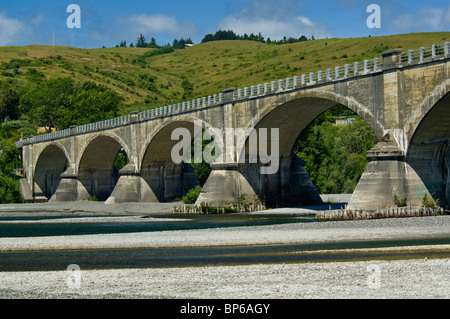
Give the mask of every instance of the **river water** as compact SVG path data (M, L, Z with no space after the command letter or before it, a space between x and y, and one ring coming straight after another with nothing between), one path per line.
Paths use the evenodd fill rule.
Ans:
M323 253L322 249L334 249L387 247L409 245L425 245L450 244L450 239L446 238L439 239L363 242L348 242L328 244L255 246L227 247L165 248L141 249L120 249L59 251L17 252L0 252L0 271L61 271L66 269L68 265L77 264L82 270L105 269L181 267L231 265L281 263L316 262L327 262L365 260L423 259L428 258L450 258L450 251L420 251L390 251L342 252L336 251Z
M105 222L79 223L75 220L87 217L84 215L69 217L76 222L71 223L57 222L63 216L41 216L37 215L17 216L4 216L0 217L0 237L23 237L46 236L80 235L147 232L199 229L233 227L260 226L303 222L308 223L314 222L314 214L299 215L285 214L240 214L218 215L183 215L151 214L151 222L124 222L119 223L115 222ZM103 218L103 215L95 215L90 214L88 218ZM43 223L39 221L44 220L53 220L56 222ZM129 217L129 215L121 216L117 215L114 217ZM63 217L67 220L67 215ZM145 221L145 215L142 219Z
M28 252L0 252L0 271L52 271L65 270L69 264L77 264L83 270L94 269L151 268L203 266L310 262L321 262L386 259L450 258L450 250L439 251L421 250L419 246L450 244L450 237L422 239L379 241L341 242L288 245L270 245L219 247L158 248L146 249L121 249L38 251ZM72 222L57 222L62 216L43 216L29 214L25 215L1 215L0 220L0 237L68 236L73 235L127 233L234 227L288 224L289 223L315 223L313 214L247 214L225 215L203 215L181 216L164 214L151 216L152 221L161 219L157 222L75 222L79 218L87 218L83 215L71 217ZM411 251L348 251L348 249L368 249L369 248L414 246L418 248ZM90 214L88 218L94 218L98 216Z

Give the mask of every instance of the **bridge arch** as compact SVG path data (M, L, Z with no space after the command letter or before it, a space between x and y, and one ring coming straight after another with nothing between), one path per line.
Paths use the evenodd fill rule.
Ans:
M84 155L91 144L92 142L100 137L106 137L110 138L110 141L113 140L117 143L120 144L121 148L130 156L133 153L128 143L120 136L113 132L109 131L106 131L101 133L95 134L91 134L87 136L82 145L79 154L82 154L75 161L77 169L79 166L80 168L80 164ZM130 160L132 160L131 157Z
M317 204L321 202L320 196L310 179L304 167L304 162L294 154L295 145L301 135L310 124L322 114L333 107L340 104L350 109L368 123L379 139L383 137L384 127L370 109L351 96L346 97L332 92L321 90L310 90L305 92L297 92L285 99L276 99L266 107L256 114L251 121L252 127L258 135L260 128L267 128L270 141L270 129L275 128L279 130L278 150L279 154L279 168L276 174L270 175L259 174L260 163L252 165L249 159L251 155L250 139L246 139L244 144L239 146L240 151L238 155L242 160L244 153L246 160L240 166L245 177L258 195L275 194L283 198L277 199L275 205L301 205ZM269 150L267 156L271 153L270 147L272 142L268 141L267 146ZM291 201L292 197L296 200Z
M412 141L413 137L419 128L426 116L433 110L435 106L439 105L440 103L449 92L450 94L450 79L447 79L441 84L435 87L435 89L429 94L426 97L420 104L414 107L414 110L406 119L404 127L404 130L408 139L408 142Z
M170 162L172 148L180 141L172 141L171 136L173 131L178 128L187 129L190 133L193 140L198 133L205 129L213 127L209 123L199 118L197 118L189 115L167 123L162 121L147 134L146 140L141 147L140 154L142 154L140 161L141 164L147 164L151 162L156 163L154 162L164 163L168 161ZM157 150L157 154L152 152L153 150Z
M140 169L140 174L150 187L160 202L172 201L185 195L191 189L200 184L195 176L195 170L187 163L175 163L172 158L172 151L175 145L179 144L181 140L172 140L172 133L177 129L183 129L189 132L190 141L189 146L197 136L205 129L211 127L208 123L198 118L191 116L187 116L168 123L162 122L148 134L147 140L142 149L141 154L143 154Z
M33 174L34 178L34 192L35 196L43 196L49 199L54 195L61 181L61 175L66 169L70 158L65 148L57 143L51 143L42 150L37 157L37 159Z
M269 128L280 128L280 155L284 157L289 157L293 149L295 143L303 131L320 115L336 105L340 104L345 106L354 112L369 124L379 139L383 137L385 133L383 125L369 109L350 96L346 97L329 91L317 90L295 92L288 100L276 100L260 110L250 121L250 129ZM240 145L240 152L248 149L248 143L249 139L246 139L244 145Z
M119 178L119 172L115 169L114 164L118 154L123 148L129 157L130 150L127 144L121 138L114 134L109 133L107 134L96 134L90 137L86 142L77 165L77 173L78 179L87 191L79 194L79 200L86 200L90 198L95 198L102 201L107 200L111 194Z
M448 208L450 207L450 102L449 81L446 81L442 86L438 87L436 91L432 94L419 106L419 110L425 113L420 122L416 125L408 147L406 159L408 163L415 171L424 184L415 186L415 195L419 200L427 193L442 206Z

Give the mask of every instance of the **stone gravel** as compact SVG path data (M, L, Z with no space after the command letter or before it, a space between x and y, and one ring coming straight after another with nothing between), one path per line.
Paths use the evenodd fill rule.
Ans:
M67 281L71 274L65 271L57 272L20 272L0 273L0 298L79 299L243 299L415 299L448 299L450 295L450 259L414 260L358 262L289 264L179 268L157 269L137 269L81 271L79 288L67 285ZM374 265L380 268L379 286L372 280L370 270Z
M80 288L69 287L67 280L73 274L66 271L52 272L0 272L0 298L67 299L99 298L124 299L134 298L145 299L242 299L368 299L414 299L418 298L433 299L448 299L450 295L450 259L426 259L422 260L284 264L150 269L129 269L80 271ZM0 238L0 251L6 252L16 250L123 248L180 247L235 245L260 245L347 241L450 237L450 215L436 217L313 223L299 223L279 225L212 229L168 231L143 233L17 238ZM109 216L109 221L125 222L128 218L136 222L152 222L151 218L136 218L136 214L128 216ZM380 285L376 287L370 282L373 265L379 270ZM8 210L0 206L0 214L9 214ZM306 212L299 210L299 215ZM116 215L124 212L116 211ZM181 219L190 217L180 216Z

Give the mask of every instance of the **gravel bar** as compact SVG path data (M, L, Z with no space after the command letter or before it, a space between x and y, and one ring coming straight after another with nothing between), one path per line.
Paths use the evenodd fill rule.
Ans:
M22 272L0 273L0 298L5 299L29 298L38 299L325 299L448 299L450 295L450 282L449 278L450 260L417 260L323 263L284 264L264 265L176 268L158 269L140 269L81 271L79 288L69 287L66 282L70 274L66 271L56 272ZM370 269L378 268L380 276L378 286L376 281L371 281Z
M173 299L336 299L448 299L450 295L450 259L426 259L420 260L408 260L253 265L148 269L81 270L81 284L79 288L69 288L67 281L69 275L68 271L46 272L0 272L0 299L32 298L37 299L105 299ZM193 247L240 245L294 244L327 242L450 237L450 216L354 221L308 223L211 229L164 231L143 233L17 238L0 238L0 252L72 249L150 248L159 247ZM104 213L110 220L117 217L119 222L124 222L124 213L129 214L130 220L148 222L148 218L136 219L136 216L152 214L143 206L132 208L115 206L115 212ZM8 216L14 211L18 214L32 214L33 207L21 205L21 213L15 208L0 206L0 215ZM370 283L371 269L379 269L379 285L375 287ZM89 212L96 215L105 209L96 205L96 210L89 206ZM76 210L83 218L89 217L84 208ZM67 206L67 212L73 215L75 208ZM298 210L297 214L304 214L305 210ZM443 245L441 249L448 249L448 245ZM433 246L429 249L439 249L439 246ZM53 213L47 210L49 216Z
M380 240L450 237L450 216L437 216L436 217L389 219L358 221L326 222L314 223L298 223L279 225L205 229L117 234L110 234L40 237L6 238L0 238L0 251L23 251L69 249L92 249L182 247L230 246L235 245L267 245L349 241ZM145 218L141 222L147 222Z

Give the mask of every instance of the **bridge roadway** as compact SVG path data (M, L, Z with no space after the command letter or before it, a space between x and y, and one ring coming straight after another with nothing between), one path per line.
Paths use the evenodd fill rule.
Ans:
M198 184L192 166L174 161L172 152L181 141L173 138L173 132L181 132L192 139L205 129L214 132L225 132L230 129L243 134L232 136L214 136L223 152L212 164L212 171L197 201L217 205L226 205L244 198L251 202L261 198L275 206L307 205L321 203L321 199L304 168L304 163L294 155L294 147L300 134L318 116L335 105L341 104L356 112L370 125L380 141L367 155L370 162L349 203L349 209L372 210L395 206L395 196L405 197L411 206L421 206L425 194L444 207L450 207L449 115L450 90L450 42L445 44L403 52L399 49L384 52L380 58L241 89L228 89L219 94L143 112L134 112L127 116L76 127L50 134L26 138L16 144L22 151L23 169L25 177L21 182L23 192L30 201L42 199L59 202L87 200L93 196L108 203L139 202L170 202ZM131 161L119 172L115 171L113 165L116 156L123 148ZM267 174L261 172L274 166L275 170ZM251 132L260 133L255 140Z

